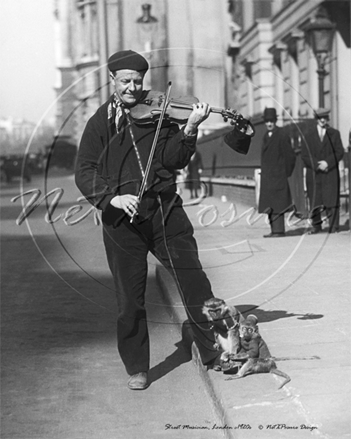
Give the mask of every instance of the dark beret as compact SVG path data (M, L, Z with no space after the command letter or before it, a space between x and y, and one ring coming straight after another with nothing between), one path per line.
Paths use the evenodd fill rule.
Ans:
M117 52L111 56L108 60L108 67L111 72L127 69L128 70L143 71L147 71L149 67L147 60L141 55L131 50L125 50Z
M265 108L263 118L264 116L264 121L271 120L277 120L277 116L276 109L274 108Z

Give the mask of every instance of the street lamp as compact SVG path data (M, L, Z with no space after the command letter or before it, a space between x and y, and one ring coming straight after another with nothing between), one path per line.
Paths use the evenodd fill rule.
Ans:
M306 26L305 30L309 36L313 51L317 59L318 67L317 74L318 72L319 92L319 107L324 107L324 79L327 73L325 69L325 61L329 53L331 52L334 33L336 25L330 21L326 10L324 7L320 7L317 12L314 19Z

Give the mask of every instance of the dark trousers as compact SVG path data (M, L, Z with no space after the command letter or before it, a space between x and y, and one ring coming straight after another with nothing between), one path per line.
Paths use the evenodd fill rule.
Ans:
M280 213L276 214L272 212L268 214L269 221L272 233L285 233L285 228L284 213L282 214Z
M214 340L207 321L201 310L205 300L213 297L210 283L202 268L198 255L197 245L193 235L193 228L185 212L181 206L174 206L168 215L164 229L163 224L164 217L161 207L153 217L139 224L135 223L131 224L126 217L116 228L105 224L103 232L104 242L109 266L113 276L116 288L118 313L117 320L117 332L118 350L128 373L132 375L142 371L148 371L150 366L149 338L145 305L145 293L147 277L147 255L149 251L163 264L176 279L182 300L185 306L192 330L204 364L210 363L218 354L213 348Z
M329 232L339 231L339 223L340 211L339 207L333 207L329 208L322 206L319 207L315 207L311 212L310 219L311 217L312 225L313 227L319 229L322 227L322 213L326 210L326 215L328 219L329 227Z

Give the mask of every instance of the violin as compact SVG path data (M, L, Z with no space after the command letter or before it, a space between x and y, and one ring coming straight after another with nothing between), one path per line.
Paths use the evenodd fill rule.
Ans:
M160 118L162 111L165 107L164 119L166 119L179 124L185 124L187 121L193 109L192 105L198 103L199 101L196 97L190 96L175 98L166 98L166 94L160 91L149 90L143 92L141 99L136 106L130 108L130 114L136 123L143 124L154 123ZM231 124L236 126L240 131L246 133L248 127L252 127L251 123L235 110L231 109L226 109L214 107L210 107L210 112L219 114L223 117L224 123L231 119ZM247 134L252 135L250 128Z
M137 123L141 124L152 123L158 120L156 130L151 149L137 198L139 204L146 189L146 185L161 128L162 123L165 118L179 124L185 124L193 110L192 105L200 101L194 97L176 98L178 99L170 98L171 83L169 81L166 93L155 91L144 91L141 99L136 106L130 108L130 115ZM243 133L247 133L250 137L256 133L251 123L235 110L210 107L211 112L221 114L225 121L231 119L232 125L236 125ZM137 212L135 211L129 222L132 223Z

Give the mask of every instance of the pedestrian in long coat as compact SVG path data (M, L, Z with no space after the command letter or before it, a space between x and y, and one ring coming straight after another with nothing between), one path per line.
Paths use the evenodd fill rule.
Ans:
M187 167L187 185L190 191L190 198L192 199L198 197L198 191L201 185L200 179L203 168L202 159L200 153L196 150L191 158L189 163Z
M321 108L315 111L316 123L310 131L305 137L305 141L302 146L301 156L306 168L306 183L307 191L310 207L310 215L312 223L312 229L310 233L314 234L322 231L322 223L321 214L325 209L329 222L329 232L337 232L339 228L339 208L340 188L339 161L343 158L344 150L339 131L328 126L329 116L330 110Z
M277 116L275 108L266 108L264 112L264 119L267 130L263 138L261 154L261 178L259 204L259 212L268 214L271 229L271 233L263 237L280 237L285 236L284 213L292 209L293 205L288 180L294 169L296 157L291 145L289 137L285 131L281 128L276 126Z

